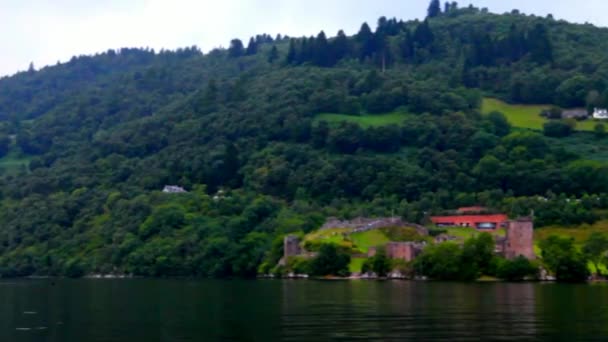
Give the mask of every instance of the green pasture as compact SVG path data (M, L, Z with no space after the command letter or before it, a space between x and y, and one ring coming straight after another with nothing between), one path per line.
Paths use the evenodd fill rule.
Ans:
M551 107L551 105L532 105L510 104L494 98L484 98L482 102L482 112L485 114L495 111L503 113L514 127L537 130L542 130L544 124L549 120L539 115L543 110ZM597 121L591 120L577 121L576 130L585 131L593 131Z

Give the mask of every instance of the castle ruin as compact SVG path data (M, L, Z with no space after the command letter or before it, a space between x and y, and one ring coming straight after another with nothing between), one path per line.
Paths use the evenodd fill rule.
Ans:
M534 227L532 218L526 217L509 221L506 230L506 238L504 241L503 254L508 259L512 259L523 256L529 259L535 259L534 246Z
M284 238L284 258L287 259L288 257L297 256L301 254L302 254L302 250L300 246L300 241L299 237L293 235L289 235Z
M403 260L408 262L414 259L421 253L425 246L425 243L405 242L390 242L385 245L386 253L387 257L391 259L396 259ZM378 248L376 247L371 247L368 251L368 257L372 257L376 255Z

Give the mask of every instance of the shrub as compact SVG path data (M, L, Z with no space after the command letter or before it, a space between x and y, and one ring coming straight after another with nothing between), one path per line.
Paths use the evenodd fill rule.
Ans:
M318 256L310 261L310 274L314 276L325 276L329 275L346 276L350 273L348 268L350 261L350 256L347 252L341 251L335 244L324 244L320 247Z
M451 243L444 243L428 247L424 251L414 262L414 269L417 274L426 276L433 279L442 280L462 280L460 272L462 251L458 245Z
M545 123L543 127L543 131L545 136L558 138L561 137L565 137L571 135L575 127L575 122L573 121L565 122L567 121L550 121Z
M362 272L365 273L372 272L376 273L379 277L384 277L391 271L392 267L392 262L388 257L386 253L386 249L383 247L378 247L376 254L372 257L367 259L364 263L362 267Z
M586 281L589 276L589 270L587 266L587 260L583 254L577 250L574 244L574 239L570 238L564 238L557 236L551 236L545 240L541 241L540 247L542 250L542 255L543 261L549 269L554 272L557 280L565 282L577 282Z
M497 270L497 276L503 280L512 281L521 281L529 277L534 277L538 276L538 267L529 260L522 256L520 256L512 260L501 259L498 263Z

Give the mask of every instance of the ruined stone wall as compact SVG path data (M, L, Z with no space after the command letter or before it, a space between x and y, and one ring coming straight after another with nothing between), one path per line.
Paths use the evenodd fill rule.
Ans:
M419 255L424 247L425 246L419 243L407 242L391 242L386 245L386 253L388 258L404 260L409 262ZM374 257L377 253L377 247L371 247L368 251L368 257Z
M319 229L322 230L336 228L341 228L352 229L351 234L388 227L411 227L416 229L418 233L424 236L428 236L428 230L426 227L416 224L405 222L400 217L378 218L367 218L359 217L352 220L341 221L336 218L328 218L324 225Z
M300 240L297 236L289 235L284 238L284 258L287 259L288 257L295 256L302 254L302 250L300 246Z
M534 251L533 233L534 231L533 222L531 218L520 218L520 219L509 221L506 232L506 239L504 243L504 254L506 258L511 259L515 258L519 256L523 256L529 259L533 259L536 257Z

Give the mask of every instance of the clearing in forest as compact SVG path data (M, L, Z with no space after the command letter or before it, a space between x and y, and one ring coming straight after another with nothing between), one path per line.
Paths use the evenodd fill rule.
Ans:
M494 98L484 98L482 104L482 110L483 114L489 114L490 112L497 111L503 113L514 127L538 130L543 130L543 125L549 120L539 115L542 111L551 107L551 105L532 105L510 104ZM588 119L583 121L577 121L576 130L585 131L592 131L597 123L597 122L592 119Z

